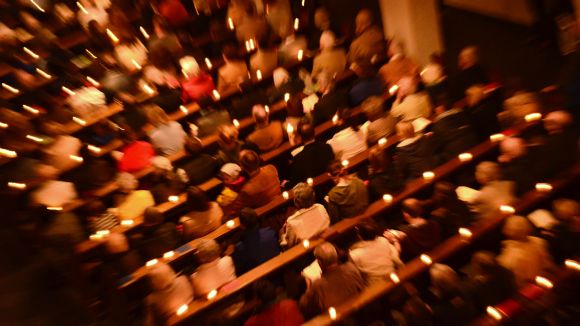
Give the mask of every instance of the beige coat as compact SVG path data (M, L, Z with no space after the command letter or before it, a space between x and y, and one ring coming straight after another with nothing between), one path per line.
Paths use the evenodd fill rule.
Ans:
M316 77L316 76L323 71L327 71L329 73L333 76L344 71L346 67L347 63L347 59L345 51L341 49L327 49L329 50L324 50L314 58L312 76Z

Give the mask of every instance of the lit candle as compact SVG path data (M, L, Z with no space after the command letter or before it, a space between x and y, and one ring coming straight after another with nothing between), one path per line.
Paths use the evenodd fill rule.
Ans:
M22 105L23 109L24 109L29 112L36 115L39 114L40 111L38 109L34 109L34 108L27 105Z
M297 57L298 61L302 61L304 52L303 49L299 49L297 55Z
M500 210L502 213L509 214L514 214L515 212L515 208L511 206L507 205L502 205L500 206Z
M110 231L108 230L100 230L95 233L102 236L106 236L110 235Z
M536 276L535 279L536 284L547 289L549 289L553 288L553 283L548 279L544 277L540 276Z
M294 23L294 30L298 30L299 28L299 18L295 18Z
M337 313L335 308L334 307L330 307L328 310L329 318L330 316L331 320L335 320L337 317Z
M458 157L461 162L466 162L471 161L473 157L471 153L460 153Z
M0 122L0 128L4 128L3 129L8 127L8 124L3 122Z
M173 195L171 196L169 196L168 199L169 202L175 203L179 201L179 196Z
M62 86L61 89L70 96L72 96L76 95L76 93L67 87L66 86Z
M294 128L292 124L288 124L286 129L288 134L289 135L294 133Z
M339 121L339 119L338 114L335 114L332 119L332 123L335 125L337 125Z
M87 145L87 149L91 151L92 152L96 153L100 153L102 151L101 148L97 147L98 146L90 145L91 144Z
M219 93L215 88L212 92L212 94L215 100L216 101L220 100L221 97Z
M237 119L233 119L232 121L233 125L237 128L239 128L240 124L238 120Z
M530 113L525 116L525 121L528 122L536 121L541 119L542 118L542 114L540 113Z
M145 39L149 39L150 37L150 36L144 28L143 26L140 26L140 31L145 38Z
M387 143L388 142L386 138L382 137L384 138L380 138L378 142L379 146L384 147Z
M2 83L2 87L6 89L7 90L12 93L17 94L21 91L20 90L5 83Z
M94 60L95 59L97 59L96 55L93 54L90 50L86 49L85 48L85 52Z
M256 72L256 76L258 81L261 81L262 79L262 74L260 70L258 69Z
M40 56L28 48L27 47L23 47L23 50L29 55L33 58L36 59L38 59Z
M114 43L118 43L119 42L119 38L108 28L107 27L106 32L109 37Z
M305 1L307 0L302 0L302 4L301 2L302 7L305 7Z
M266 106L264 108L266 113L270 113L270 109L268 105L264 105Z
M79 163L82 163L83 162L83 158L81 156L73 155L69 155L69 157L70 159Z
M286 102L288 102L290 98L290 94L289 93L285 93L284 96L285 103Z
M31 3L40 11L44 13L46 11L41 7L33 0L31 0Z
M134 224L134 220L132 219L124 219L123 221L122 219L120 224L124 226L132 226Z
M505 137L505 135L501 133L497 133L499 134L494 134L490 136L490 140L493 142L498 142L502 141Z
M551 185L548 183L538 183L535 185L535 189L539 192L545 192L545 193L549 192L553 189Z
M80 125L84 126L88 123L86 121L82 119L77 117L73 117L72 120Z
M393 196L389 194L384 194L382 198L383 198L383 201L389 204L392 203L393 199Z
M282 194L283 198L286 200L290 199L289 198L289 193L286 191L285 190Z
M580 263L577 262L577 261L570 259L566 259L565 262L565 266L572 269L579 270L580 272Z
M494 319L498 321L500 321L503 317L502 313L497 309L491 306L488 306L486 309L487 314Z
M467 228L459 228L458 231L461 237L467 238L471 238L472 236L472 232Z
M209 58L206 57L205 59L205 63L208 69L211 69L212 68L212 64Z
M250 50L254 50L255 48L255 43L252 37L250 40L249 38L249 42Z
M427 265L431 265L432 264L432 260L431 257L425 254L421 254L420 259L423 263Z
M135 59L131 59L131 61L134 66L137 70L141 70L142 68L142 67Z
M226 222L226 226L231 229L235 226L235 221L233 220L229 220Z
M47 210L56 211L62 211L63 209L62 207L58 206L51 206L47 207Z
M169 251L163 254L163 256L164 259L169 259L173 257L175 253L173 252L175 251Z
M389 88L389 94L392 95L393 95L399 90L399 86L395 84L396 85L394 85Z
M10 158L14 158L17 157L17 153L14 151L2 148L0 148L0 155Z
M147 84L143 84L143 89L147 94L151 95L155 93L155 91Z
M187 108L188 107L186 107L183 105L182 105L179 107L182 112L186 115L190 113L189 112Z
M186 304L181 305L178 309L177 308L176 314L179 316L183 315L188 309L188 305Z
M26 189L26 184L24 183L12 182L8 182L8 187L16 189L20 189L21 190Z
M40 137L38 137L31 135L26 135L26 138L30 140L34 141L38 143L40 143L44 141L44 139Z
M146 267L150 267L158 263L158 259L153 259L146 262Z
M342 160L341 165L345 168L347 168L349 165L349 161L347 160Z
M86 79L95 87L100 87L100 83L91 77L89 76L87 76Z
M80 2L76 2L77 7L83 12L83 13L88 15L89 13L86 9Z
M309 240L305 239L302 243L304 248L309 248L310 245Z
M389 278L390 276L391 281L396 284L400 282L400 280L397 274L395 273L390 273Z
M313 182L313 178L308 178L307 180L307 184L310 186L312 186L314 181Z
M89 239L93 241L103 240L103 236L97 234L93 234L89 236Z
M228 17L228 27L230 30L234 30L234 23L232 18L230 17Z
M434 172L430 171L427 171L423 173L423 178L425 181L429 181L433 180L435 176Z
M246 40L245 43L246 52L250 52L250 47L249 40Z
M207 299L210 300L214 299L217 295L218 291L215 289L211 290L207 295Z
M52 77L51 75L42 70L38 68L35 69L38 74L47 79L51 79Z

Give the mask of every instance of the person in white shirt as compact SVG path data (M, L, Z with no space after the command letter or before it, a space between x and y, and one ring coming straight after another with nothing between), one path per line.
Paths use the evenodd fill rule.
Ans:
M232 258L229 256L220 257L220 248L218 244L215 240L208 240L201 243L198 247L196 256L201 264L191 276L193 286L196 296L204 296L213 290L218 289L222 286L232 281L236 278L235 269Z
M491 218L499 214L499 207L502 205L510 205L516 200L515 191L515 184L513 181L505 180L501 180L501 173L499 165L495 162L485 161L477 165L475 175L476 180L482 185L482 187L477 195L470 204L481 219Z
M293 189L294 199L294 203L298 211L293 214L287 219L286 223L282 229L281 242L281 246L291 247L297 244L301 241L309 239L321 233L330 226L330 218L324 206L315 202L316 198L314 190L307 183L298 183Z
M366 134L360 128L349 119L350 114L349 109L339 109L337 115L339 119L338 123L342 124L346 123L345 128L338 132L329 140L327 142L332 148L336 158L340 160L348 160L356 155L365 151L367 148Z
M149 134L149 138L151 139L151 143L162 156L168 156L184 150L184 146L187 135L180 124L175 121L171 121L165 112L158 106L151 106L147 108L147 116L150 122L155 128Z
M396 247L381 235L381 231L374 221L370 220L357 225L356 230L360 241L353 244L349 250L349 259L360 271L368 285L372 285L379 281L384 280L399 267L403 265Z
M178 276L169 265L163 262L159 262L149 268L146 274L152 290L151 294L147 297L146 301L148 308L148 320L163 320L175 313L179 307L192 301L194 292L186 276Z
M391 108L391 114L400 120L409 122L421 117L427 119L431 116L432 106L427 93L423 92L417 92L417 86L418 88L417 80L413 77L403 77L396 83L399 87L396 99Z

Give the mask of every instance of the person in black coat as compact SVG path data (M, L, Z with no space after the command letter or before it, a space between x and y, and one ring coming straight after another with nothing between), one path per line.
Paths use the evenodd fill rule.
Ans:
M319 92L322 94L318 102L314 107L313 113L314 124L318 125L326 121L331 120L340 108L345 108L349 107L349 101L348 90L341 88L334 88L334 82L331 76L328 73L324 72L317 76L318 80Z
M396 126L397 134L400 140L395 150L395 162L397 170L400 175L401 180L406 181L421 177L423 172L428 171L435 167L430 139L426 136L420 135L416 135L412 124L408 122L399 122Z
M460 154L467 151L474 146L478 144L478 139L472 127L466 114L460 109L452 107L447 103L443 95L439 100L439 104L435 109L436 117L431 127L433 133L432 140L433 147L437 157L437 164L442 164L456 157Z
M501 101L496 94L488 95L485 94L483 85L479 84L472 86L466 90L466 99L467 105L464 110L468 116L471 125L481 141L488 139L490 135L501 132L501 128L497 116L502 110L502 106Z
M368 181L369 201L373 202L381 198L385 194L393 194L399 191L403 185L393 164L390 155L386 149L379 147L374 147L370 150L369 157L369 165L370 163Z
M304 145L302 150L293 157L288 170L289 172L289 182L288 186L292 187L299 182L303 182L308 178L317 176L327 171L328 166L334 159L334 154L331 146L323 142L315 140L315 134L314 125L307 121L301 121L298 126L298 132L302 139Z
M501 171L504 180L513 181L516 185L516 195L520 196L532 188L538 176L539 166L533 164L533 161L528 154L524 141L520 138L511 137L503 140L500 146L501 155L498 158L498 162L500 163Z
M451 92L453 102L463 98L466 90L470 87L476 84L488 84L489 79L485 70L479 62L478 48L474 46L468 46L461 51L458 57L458 63L459 71L451 80Z
M543 145L534 153L532 160L538 164L539 176L545 178L549 178L567 169L575 163L577 158L578 132L574 125L572 116L569 112L563 111L555 111L548 114L544 119L544 127L548 134Z

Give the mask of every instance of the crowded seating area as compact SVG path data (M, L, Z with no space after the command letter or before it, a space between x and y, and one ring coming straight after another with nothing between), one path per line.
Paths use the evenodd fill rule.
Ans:
M164 0L128 2L115 0L49 1L0 1L0 152L2 228L0 234L6 267L0 275L19 275L36 296L61 307L35 303L50 316L37 317L40 324L185 325L423 325L574 324L579 307L576 297L580 267L580 239L578 97L580 69L580 21L570 22L576 44L563 55L565 79L543 82L540 90L487 64L476 41L465 39L458 56L435 50L426 62L415 57L401 35L389 31L376 1L365 1L340 8L333 2L313 0ZM35 306L20 293L14 300L32 304L14 309L14 316ZM7 324L28 324L23 321L9 315Z

